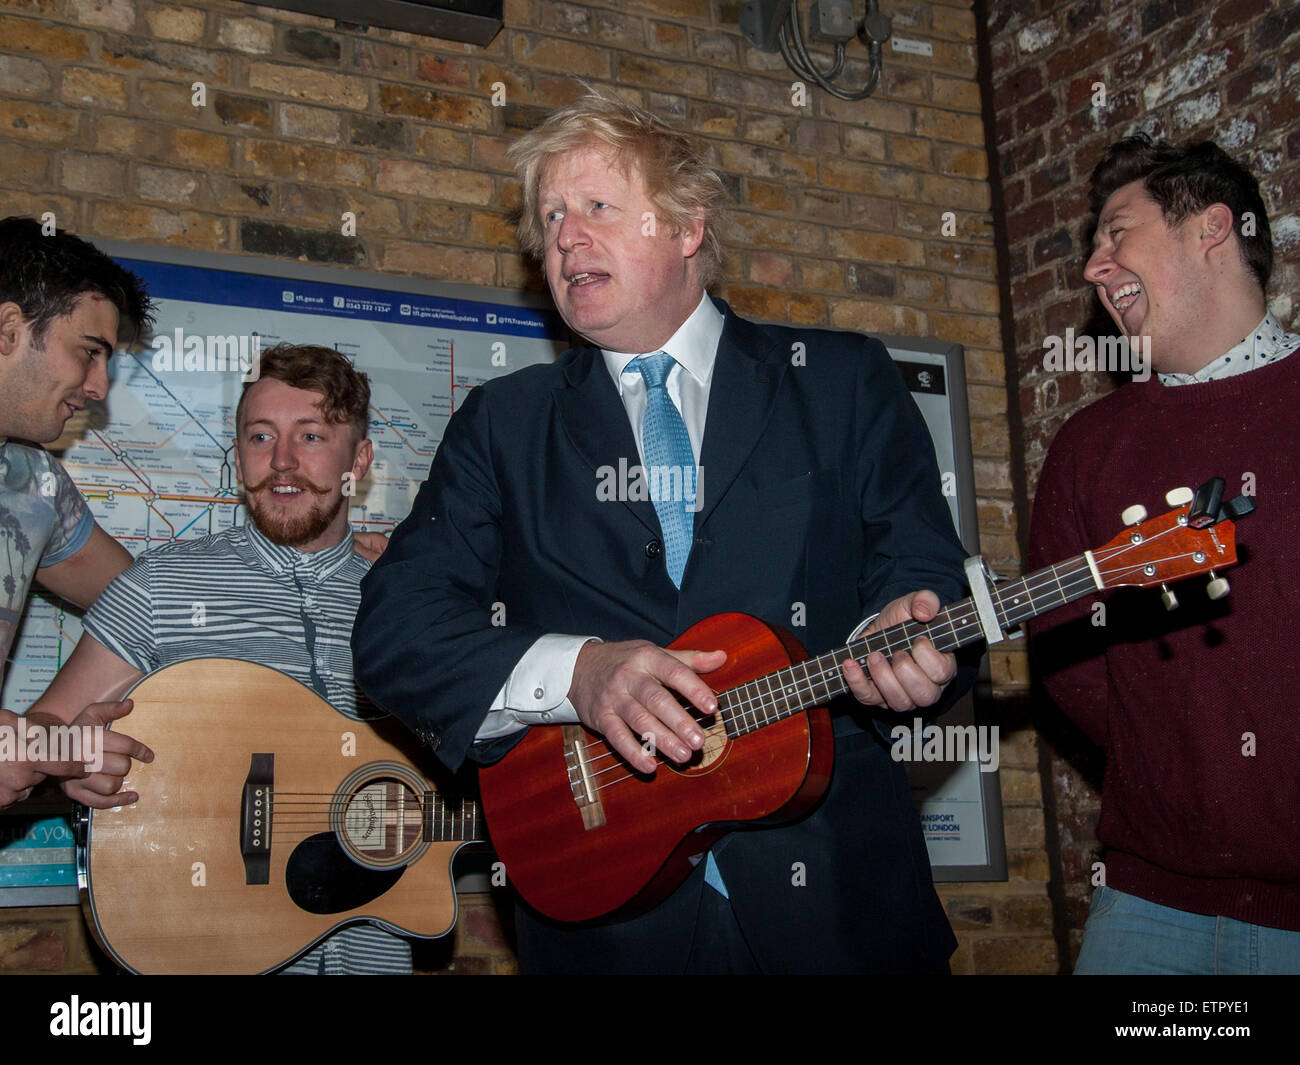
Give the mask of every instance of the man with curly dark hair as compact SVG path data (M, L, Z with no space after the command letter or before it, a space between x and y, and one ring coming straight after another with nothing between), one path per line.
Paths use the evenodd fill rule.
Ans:
M139 280L90 243L60 231L48 231L35 220L13 217L0 221L0 677L34 581L77 606L88 607L113 577L130 565L131 555L96 524L84 499L60 464L38 445L56 441L68 420L90 400L103 400L108 390L107 362L120 343L136 338L151 320L151 301ZM46 776L79 776L83 770L77 764L6 759L0 762L0 808L22 799ZM106 738L107 760L124 771L129 756L141 757L145 749L117 732ZM128 703L87 707L80 724L104 724L126 712ZM76 797L94 806L110 806L133 799L131 795L98 796L76 793ZM17 715L0 709L0 727L17 728ZM28 728L41 722L29 717Z

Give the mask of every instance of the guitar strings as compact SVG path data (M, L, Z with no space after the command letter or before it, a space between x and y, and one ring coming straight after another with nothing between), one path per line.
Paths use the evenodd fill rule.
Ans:
M471 800L462 800L455 809L436 792L428 792L429 810L425 806L426 799L408 791L403 811L386 810L375 819L383 829L396 828L412 829L424 836L426 813L430 813L429 823L433 830L428 842L459 842L473 839L478 833L479 806ZM301 842L320 832L338 833L333 824L337 805L348 802L333 792L287 792L273 792L271 812L271 837L273 841L288 844ZM346 810L342 813L345 832L347 814Z
M999 607L1004 607L1007 596L1011 591L1025 595L1032 607L1037 597L1034 593L1035 585L1029 582L1034 578L1041 578L1036 586L1039 590L1054 584L1064 593L1065 588L1056 572L1061 565L1070 565L1074 567L1070 591L1094 587L1090 569L1086 569L1086 560L1081 567L1074 559L1048 568L1001 589L994 585L993 592ZM905 632L897 648L885 634L892 630L886 630L872 634L877 637L885 636L886 650L891 655L897 649L911 646L919 636L933 629L940 630L947 627L953 637L978 630L982 631L977 614L968 608L955 615L951 614L952 608L961 604L953 604L942 613L950 615L946 618L937 617L928 623L905 622L891 628L904 629L911 625L923 626L922 631L915 635ZM1098 562L1100 571L1102 562L1107 562L1113 557L1150 543L1175 530L1169 529L1156 534L1141 544L1126 544L1094 552L1094 560ZM723 697L765 680L769 683L769 691L766 696L769 700L778 694L770 691L772 677L807 665L814 658L788 666L771 674L755 679L722 693ZM765 693L747 697L731 707L720 707L719 714L729 709L743 708L747 704L761 704ZM818 674L819 684L838 672L840 656L835 653L835 666L821 669ZM1135 571L1150 563L1149 560L1139 565L1105 570L1109 576ZM606 745L599 738L588 742L581 750L585 752ZM1013 618L1007 610L1007 621L1014 623L1032 615L1033 611L1019 618ZM1166 562L1181 557L1191 557L1187 554L1170 556L1155 561ZM733 711L731 719L743 718L745 714L736 715ZM804 681L812 683L812 674L807 674ZM958 619L962 620L960 626L954 622ZM825 697L836 694L828 691ZM1085 556L1077 556L1081 561Z
M793 676L796 669L803 669L805 687L825 686L827 691L820 694L812 692L815 698L828 698L843 691L843 686L838 683L840 652L834 652L832 660L819 667L815 675L809 672L808 665L828 659L827 654L805 661L731 689L723 696L753 688L755 694L742 697L719 712L730 711L730 720L743 724L747 731L760 724L759 712L763 711L764 722L770 717L764 708L775 700L786 699L786 711L777 715L777 719L804 708L808 703L795 704L785 692L788 685L782 685L782 692L772 692L772 677L784 673ZM898 647L909 647L920 636L932 631L938 637L946 627L959 646L966 634L976 635L983 630L972 604L954 615L948 608L946 619L941 616L929 623L909 622L893 627L899 629L911 628L911 632L903 632ZM994 588L999 608L1005 608L1005 601L1011 592L1025 593L1032 607L1036 598L1034 592L1054 584L1066 594L1055 566L1034 575L1024 581L1000 590ZM1071 561L1079 578L1070 585L1070 592L1096 586L1089 569L1084 569ZM1101 561L1106 563L1113 557L1135 549L1139 545L1127 544L1110 549L1109 554L1103 551ZM1130 572L1150 564L1149 560L1141 565L1129 567L1125 570L1108 571L1111 576L1121 572ZM1009 622L1014 623L1033 614L1034 609L1019 618L1010 617L1010 611L1003 610ZM886 652L892 656L896 649L892 640L885 636ZM1152 537L1147 544L1174 530L1167 530ZM762 682L767 683L768 690L765 694L757 686ZM836 686L829 683L833 676L838 680ZM602 741L596 741L587 747L599 746ZM1165 562L1179 556L1155 560ZM1036 585L1031 578L1039 578ZM795 694L800 694L796 685Z
M794 705L783 684L781 693L772 693L772 677L804 667L804 686L810 691L819 685L827 687L826 698L845 690L830 683L833 678L841 678L838 650L833 665L818 667L816 674L809 674L807 665L828 657L824 655L798 663L720 693L717 717L746 724L746 731L758 726L760 709L765 723L786 717L813 704ZM1076 598L1072 593L1097 587L1084 554L1034 573L1004 588L991 587L991 596L1009 625L1035 615L1037 595L1055 585L1063 598L1062 604ZM964 637L984 631L973 603L966 599L967 605L954 615L949 607L929 623L915 623L925 626L920 634L902 633L903 641L895 648L885 629L872 635L883 638L888 656L911 644L937 626L936 636L950 635L959 647ZM1147 557L1141 563L1112 566L1113 561L1139 548L1147 549L1155 541L1183 527L1168 528L1140 542L1124 544L1092 552L1095 565L1104 578L1118 578L1150 566L1193 557L1196 552L1184 552L1153 559ZM592 779L624 769L623 775L600 783L594 790L598 792L623 781L635 779L642 775L625 768L624 760L599 737L576 749L579 754L597 751L587 762L591 769L612 758L612 764L587 774ZM722 698L764 681L768 683L767 695L758 690L733 705L722 706ZM1024 595L1028 611L1016 618L1006 606L1008 598L1014 605ZM787 707L774 718L766 711L767 703L784 698ZM576 767L568 765L570 786L580 785L582 773ZM914 623L904 622L890 628L904 630ZM1065 584L1058 572L1061 566L1067 566ZM660 765L667 763L652 755Z

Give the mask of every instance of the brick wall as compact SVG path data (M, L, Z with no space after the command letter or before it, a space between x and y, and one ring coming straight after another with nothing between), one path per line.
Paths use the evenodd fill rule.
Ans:
M333 264L480 285L535 287L538 277L518 256L505 215L518 196L502 152L514 136L576 93L574 73L627 96L705 137L738 205L729 235L725 296L739 312L763 318L938 338L965 344L981 537L985 554L1002 572L1019 569L1019 557L985 131L976 68L976 23L970 0L885 0L897 35L931 42L930 59L887 50L883 86L867 102L843 103L810 88L807 106L792 105L792 75L779 58L749 49L737 29L740 0L654 0L576 3L506 0L506 29L485 49L226 1L162 3L151 0L0 0L0 214L54 211L61 225L80 235ZM1057 966L1045 891L1047 863L1036 740L1021 720L1003 731L1002 772L1012 879L1008 884L956 886L942 890L962 941L957 970L1052 971ZM1028 684L1023 653L1018 648L993 656L994 690L1013 695ZM854 45L849 71L865 80L865 50ZM340 218L355 212L356 237L342 235ZM491 956L491 935L476 940L479 958ZM951 212L956 231L944 236L943 212Z
M1300 214L1300 10L1288 0L1180 0L1052 2L1048 0L1002 0L988 5L987 32L992 61L995 146L1003 189L1014 349L1010 370L1024 442L1022 475L1030 499L1048 445L1068 416L1113 386L1106 374L1045 372L1042 341L1071 327L1082 333L1097 312L1095 295L1081 277L1087 253L1087 181L1107 144L1138 130L1178 142L1210 138L1241 159L1259 177L1279 253L1269 297L1271 310L1294 331L1300 323ZM1052 735L1051 784L1060 843L1057 877L1063 888L1060 899L1073 957L1086 915L1091 864L1098 857L1094 829L1099 808L1100 758L1088 741L1046 710L1039 724ZM1106 106L1094 105L1097 82L1105 87ZM1103 315L1098 331L1109 336L1114 329Z

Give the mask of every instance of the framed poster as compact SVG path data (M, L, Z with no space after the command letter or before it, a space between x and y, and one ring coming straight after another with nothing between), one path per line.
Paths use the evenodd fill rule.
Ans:
M998 766L998 728L977 720L974 692L969 692L937 722L916 728L916 717L898 724L893 751L906 765L934 873L937 881L1002 880L1007 876ZM942 490L951 510L954 525L969 555L979 553L979 541L963 354L961 345L910 337L882 336L927 424L934 444ZM980 677L988 678L987 654L981 661Z

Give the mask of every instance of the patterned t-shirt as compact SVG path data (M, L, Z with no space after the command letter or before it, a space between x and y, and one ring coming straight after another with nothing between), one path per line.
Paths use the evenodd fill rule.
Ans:
M0 442L0 679L2 683L13 640L26 606L28 594L37 568L57 564L77 553L87 543L95 523L82 495L61 465L44 450L12 441Z

